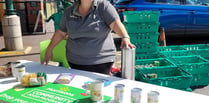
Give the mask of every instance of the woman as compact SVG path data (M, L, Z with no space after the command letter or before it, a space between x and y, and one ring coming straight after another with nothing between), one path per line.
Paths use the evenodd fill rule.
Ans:
M100 73L109 74L111 68L115 60L116 56L116 50L111 32L113 30L120 36L122 37L121 47L132 48L136 48L132 43L131 45L130 39L126 30L121 22L117 13L114 7L106 0L78 0L74 5L66 9L61 19L59 29L55 32L49 45L46 52L44 61L41 63L47 63L52 57L52 51L55 46L68 35L67 43L66 48L66 54L69 64L71 68Z

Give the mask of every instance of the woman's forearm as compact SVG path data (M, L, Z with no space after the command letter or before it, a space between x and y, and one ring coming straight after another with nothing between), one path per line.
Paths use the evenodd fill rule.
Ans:
M116 32L116 34L118 34L122 39L121 44L121 48L125 48L123 47L127 48L129 47L132 48L136 48L136 46L130 42L130 38L127 31L126 30L124 26L120 20L118 20L120 19L116 20L112 23L110 24L110 28Z
M110 27L115 33L116 31L116 35L117 33L120 37L125 38L129 38L128 34L124 26L119 19L117 20L115 20L112 24L111 22Z
M51 41L48 47L48 50L52 50L60 41L64 39L67 34L68 33L63 32L59 30L56 30L56 31L51 39Z

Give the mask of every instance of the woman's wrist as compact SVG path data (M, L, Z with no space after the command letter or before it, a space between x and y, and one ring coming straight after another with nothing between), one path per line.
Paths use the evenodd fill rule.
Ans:
M130 39L129 35L126 35L122 36L122 39L126 38Z

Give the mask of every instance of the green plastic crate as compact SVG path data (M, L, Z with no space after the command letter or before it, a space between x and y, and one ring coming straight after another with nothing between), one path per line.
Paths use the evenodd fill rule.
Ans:
M181 48L181 45L173 45L171 46L159 46L158 49L160 51L172 51L185 50L182 46Z
M123 23L125 27L129 34L130 33L136 33L151 32L158 32L159 26L160 23L158 22L152 22L144 23L146 22L140 23L127 23L123 22Z
M157 42L148 42L144 43L133 43L136 47L136 53L140 53L151 52L157 52L158 50L159 43Z
M172 88L185 90L186 89L190 87L192 79L192 75L181 69L177 67L166 67L168 68L158 69L160 68L150 69L136 69L135 75L135 79L138 81L140 81L144 82L158 85ZM150 77L147 75L151 75L149 74L153 74L158 75L155 77Z
M209 45L207 44L196 44L192 45L184 45L180 46L182 47L186 50L198 50L205 49L209 49Z
M172 57L173 61L174 64L175 62L177 66L179 66L186 71L192 74L198 74L205 73L209 73L209 64L208 60L205 59L199 56L195 55L196 56L192 55L190 56L174 57Z
M197 65L208 64L209 63L208 60L207 60L203 58L198 55L190 55L188 56L174 56L169 58L169 60L170 60L177 65L191 65L189 66Z
M204 58L209 58L209 49L200 49L198 50L194 50L190 51L192 52L196 55L199 55Z
M147 52L143 53L136 53L135 56L135 60L142 59L152 59L163 58L163 56L158 52L153 52L155 53L150 52Z
M200 86L209 85L209 73L203 73L201 74L192 74L193 78L191 83L191 87L194 86Z
M160 12L158 11L148 11L144 10L146 11L124 11L123 14L124 18L124 22L152 22L159 21Z
M158 38L160 34L158 33L160 32L145 32L143 33L129 33L130 39L132 43L138 43L153 42L158 42Z
M173 50L175 51L160 51L161 55L162 55L167 58L169 58L175 56L182 56L195 55L193 52L184 50L177 50L179 51Z
M202 57L205 59L209 61L209 57Z
M165 58L157 58L155 59L139 59L135 61L135 68L146 69L153 69L157 68L158 69L170 67L176 67L176 65L169 60ZM156 66L155 62L159 62Z
M209 64L208 60L205 59L201 57L196 55L197 56L189 56L177 57L173 57L173 60L175 60L177 66L181 67L182 69L191 74L192 74L193 78L191 84L191 86L208 85L209 83L209 76L206 75L209 75Z

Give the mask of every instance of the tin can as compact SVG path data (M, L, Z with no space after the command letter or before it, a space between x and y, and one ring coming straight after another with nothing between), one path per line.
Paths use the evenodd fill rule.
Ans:
M18 82L20 82L22 77L26 72L25 73L26 69L25 71L25 66L23 65L19 65L15 67L16 74L17 78L16 76Z
M123 48L122 51L122 78L133 80L135 80L135 48Z
M44 77L38 77L37 79L40 83L41 86L46 85L46 81Z
M148 93L148 103L158 103L159 99L159 92L155 91L151 91L149 92Z
M99 80L97 80L90 83L90 88L91 100L95 102L98 102L103 100L103 94L104 82Z
M160 66L160 61L154 61L153 65L156 66Z
M154 73L150 73L146 75L148 79L149 77L149 79L152 78L157 78L158 76L158 74Z
M114 99L115 103L123 103L124 99L124 91L125 85L123 84L117 84L115 87L114 95Z
M11 67L12 75L13 77L17 77L17 75L15 74L17 74L15 70L15 67L22 64L20 63L22 62L15 61L17 62L11 62L9 63Z
M131 103L141 103L141 95L142 89L140 88L134 88L132 89L131 90Z
M40 81L42 86L45 85L46 85L47 81L47 77L45 73L41 72L39 72L37 73L38 81Z

